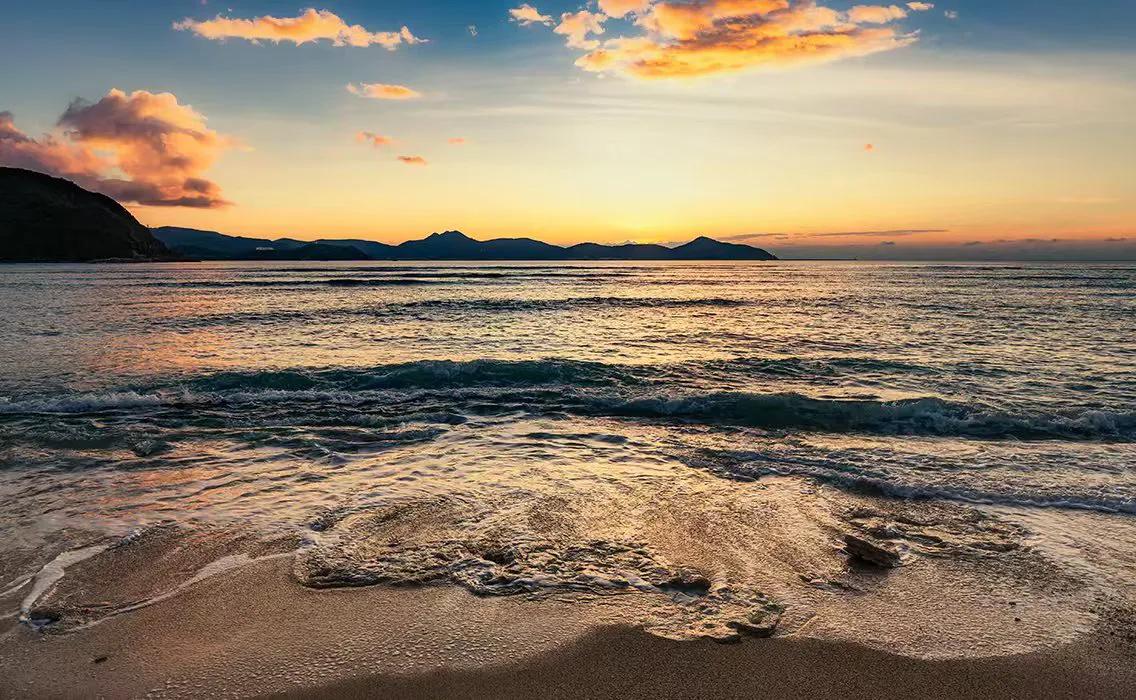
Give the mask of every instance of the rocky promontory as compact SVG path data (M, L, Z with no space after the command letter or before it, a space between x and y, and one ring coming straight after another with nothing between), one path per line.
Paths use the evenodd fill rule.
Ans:
M70 181L19 168L0 167L0 262L77 262L97 260L122 260L126 261L169 260L177 257L128 211L109 196L89 191Z

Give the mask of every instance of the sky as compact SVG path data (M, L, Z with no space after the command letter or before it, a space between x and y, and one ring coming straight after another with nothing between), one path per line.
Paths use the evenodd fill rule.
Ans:
M361 237L393 243L455 228L477 238L529 236L552 242L682 242L701 235L758 245L786 257L994 259L1039 258L1136 259L1136 4L1128 0L959 0L882 4L818 0L377 1L286 2L195 0L55 0L49 3L8 3L0 16L0 162L62 175L121 200L147 226L178 225L245 235L307 239Z

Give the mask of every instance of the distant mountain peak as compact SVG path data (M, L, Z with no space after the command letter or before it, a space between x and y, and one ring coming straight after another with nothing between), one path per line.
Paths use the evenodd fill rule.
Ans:
M463 241L474 242L474 240L462 232L455 230L448 230L450 231L432 233L427 240L446 241Z

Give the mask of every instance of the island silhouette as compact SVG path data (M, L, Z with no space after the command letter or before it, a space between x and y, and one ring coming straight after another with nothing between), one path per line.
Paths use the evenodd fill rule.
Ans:
M188 257L212 260L329 260L548 260L776 260L775 256L762 249L745 245L723 243L704 236L674 248L655 244L604 245L595 243L582 243L566 247L554 245L529 238L503 238L478 241L459 231L436 232L421 240L412 240L396 245L358 239L325 239L309 242L286 238L264 239L231 236L215 232L162 226L153 230L154 236L173 251Z
M704 236L674 247L652 244L609 245L594 243L559 246L528 238L474 239L459 231L448 231L395 245L361 239L322 239L308 242L289 238L261 239L179 227L145 228L131 213L108 196L87 190L72 182L26 169L0 167L0 260L10 262L40 262L110 260L387 260L533 260L537 261L592 260L690 261L695 260L777 260L776 256L763 249L747 245L720 242Z

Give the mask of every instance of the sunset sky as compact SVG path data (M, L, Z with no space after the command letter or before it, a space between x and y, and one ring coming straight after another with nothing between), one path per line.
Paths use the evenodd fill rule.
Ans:
M1002 257L1018 254L1136 257L1136 4L1128 0L955 0L874 5L833 0L599 0L594 2L463 0L281 2L154 0L150 2L54 0L5 6L0 34L0 163L54 172L121 199L147 225L177 225L257 236L362 237L395 242L454 227L478 238L523 235L554 242L677 242L702 234L760 245L786 255Z

